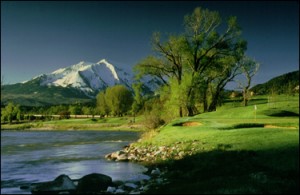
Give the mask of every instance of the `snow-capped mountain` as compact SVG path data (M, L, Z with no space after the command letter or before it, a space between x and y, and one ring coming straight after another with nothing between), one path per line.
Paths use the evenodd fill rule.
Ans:
M12 101L18 104L26 106L41 106L48 105L71 104L78 102L84 103L93 102L98 92L105 89L110 86L113 86L117 84L121 84L127 86L130 90L134 79L133 74L132 75L110 63L104 59L96 63L82 61L77 64L72 65L68 67L59 69L49 74L43 74L35 77L30 80L15 84L2 86L1 92L2 98L1 103L6 103ZM161 84L159 80L148 76L141 79L142 84L142 93L145 95L152 94Z
M111 86L118 84L122 84L130 88L132 82L131 75L111 64L107 60L103 59L96 63L82 61L77 64L64 68L59 69L49 74L43 74L36 77L31 80L23 82L24 84L32 81L33 80L39 80L40 86L51 86L70 87L75 88L83 92L90 97L95 97L96 93L101 90L105 89L106 87Z

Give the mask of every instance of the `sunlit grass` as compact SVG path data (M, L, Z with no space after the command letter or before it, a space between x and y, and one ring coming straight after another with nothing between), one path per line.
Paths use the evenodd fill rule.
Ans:
M33 122L21 124L6 125L2 125L0 129L23 130L21 129L42 130L115 130L120 131L118 130L135 131L141 131L143 130L142 126L139 126L139 123L132 123L132 117L108 117L106 118L75 118L58 120L44 121Z
M182 150L190 150L192 146L194 150L193 155L187 156L181 160L171 159L157 162L154 166L167 167L169 171L166 176L171 183L164 186L152 189L147 193L166 193L170 194L177 193L181 194L186 193L192 193L201 194L205 193L214 194L237 194L294 193L299 193L299 96L294 97L278 96L275 105L269 105L266 97L257 97L258 100L252 99L247 107L233 105L229 102L215 112L201 114L193 117L186 117L175 120L156 131L158 132L155 136L138 143L135 145L172 146L179 142L183 143L180 146ZM181 125L190 121L201 123L201 125L189 126ZM191 145L193 140L197 140L197 144ZM254 108L255 104L257 107L256 114Z

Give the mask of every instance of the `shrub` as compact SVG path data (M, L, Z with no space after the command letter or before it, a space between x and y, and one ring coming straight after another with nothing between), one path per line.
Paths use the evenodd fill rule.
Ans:
M161 118L160 113L158 110L154 109L154 110L149 111L145 113L145 126L150 129L154 129L165 124L165 121Z
M58 114L60 115L59 119L69 119L70 117L70 112L68 111L62 111Z

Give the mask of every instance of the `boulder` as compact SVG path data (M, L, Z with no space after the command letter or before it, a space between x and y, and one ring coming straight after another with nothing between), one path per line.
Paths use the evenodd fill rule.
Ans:
M96 193L102 191L106 191L108 187L112 185L112 178L106 175L97 173L93 173L82 177L78 182L77 191L79 193Z
M66 175L65 176L64 174L59 176L52 181L48 182L43 182L35 184L32 188L31 191L32 194L54 194L69 193L73 193L76 191L76 187L72 180Z

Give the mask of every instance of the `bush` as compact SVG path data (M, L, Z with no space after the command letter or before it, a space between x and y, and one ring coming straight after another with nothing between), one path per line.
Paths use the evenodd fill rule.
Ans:
M154 110L149 111L151 112L146 112L145 115L145 126L150 129L154 129L159 127L165 124L165 121L161 118L160 113L161 112Z
M70 117L70 112L68 111L62 111L58 114L60 115L59 119L69 119Z
M28 116L28 120L32 121L36 119L37 118L33 115L28 115L27 118Z
M95 122L99 121L97 119L93 118L89 120L91 120L91 121Z

